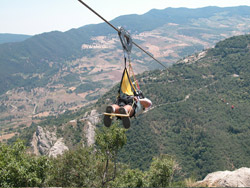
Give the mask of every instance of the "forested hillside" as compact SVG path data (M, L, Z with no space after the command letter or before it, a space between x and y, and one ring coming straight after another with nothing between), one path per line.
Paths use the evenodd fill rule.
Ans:
M21 42L0 44L0 125L1 123L0 131L3 136L0 140L10 138L18 131L24 127L30 126L33 121L37 122L44 118L51 116L57 116L68 110L74 111L90 103L94 103L98 99L118 82L121 76L123 61L123 55L121 45L116 32L105 23L97 24L87 25L77 29L72 29L65 32L54 31L33 36ZM229 37L237 35L245 34L250 32L250 7L246 6L221 8L217 7L207 7L194 9L180 8L168 8L161 10L152 10L142 15L128 15L122 16L110 21L115 27L122 26L131 33L133 40L165 65L170 66L180 59L214 46L216 42ZM135 73L141 73L145 71L162 68L150 58L137 48L133 46L132 53L132 61Z
M231 170L243 167L250 167L250 147L249 149L250 140L249 136L250 132L250 78L249 74L250 68L250 35L244 35L227 39L216 44L214 48L196 54L185 59L179 61L174 65L166 70L158 70L144 73L137 76L144 95L152 100L153 104L152 108L136 118L131 119L132 124L130 128L126 133L127 137L127 143L119 153L119 161L129 165L133 168L139 168L143 170L148 170L153 157L165 154L172 156L178 164L180 173L176 176L176 180L188 177L193 177L199 179L211 172L222 170ZM86 123L78 121L75 127L68 124L71 119L81 119L87 110L96 109L101 113L105 110L106 105L114 102L116 97L118 85L104 95L94 106L90 106L75 114L70 112L57 118L51 118L38 125L46 127L57 127L57 135L64 138L66 145L73 148L86 140L84 132L87 126ZM22 139L26 139L28 144L31 142L33 133L36 129L37 125L33 123L31 127L26 129L18 136ZM104 126L101 121L98 125L99 128Z
M151 99L153 103L153 108L132 120L132 125L127 133L128 139L127 144L120 154L120 160L131 165L143 169L147 169L152 157L160 153L166 153L175 157L177 161L180 165L184 176L204 177L207 173L219 170L230 170L245 166L250 167L250 147L249 149L250 140L249 136L250 132L250 74L250 34L245 36L233 37L216 44L215 48L206 51L206 56L199 59L199 54L195 54L198 60L191 60L195 57L185 59L179 62L167 70L146 72L139 76L140 86L145 96ZM97 102L96 107L106 104L115 99L116 87L106 94Z
M154 156L161 153L168 154L174 157L182 169L182 177L194 176L198 178L203 177L208 173L218 170L234 169L244 166L250 166L250 140L249 136L250 108L250 35L229 38L216 44L214 48L196 54L190 57L185 56L212 45L217 41L229 35L245 33L249 32L249 23L250 15L249 7L235 7L222 9L217 7L209 7L201 9L193 10L181 8L177 9L153 10L143 15L131 15L120 17L111 22L115 25L122 25L130 29L137 42L146 46L150 49L155 49L156 44L161 46L162 51L155 51L161 59L168 63L177 58L184 58L166 70L157 70L137 75L144 95L152 100L153 106L150 110L133 119L131 127L127 132L127 143L119 155L119 160L136 168L147 170ZM72 118L76 119L83 116L84 109L76 114L72 112L79 104L98 99L107 84L111 86L118 78L119 71L117 62L122 58L122 52L116 49L119 44L118 40L113 39L112 30L104 24L86 26L63 33L57 31L34 36L22 42L4 44L0 44L0 93L7 93L1 96L0 113L7 115L1 118L1 133L6 124L9 130L17 127L10 125L13 118L19 119L23 115L16 115L29 108L31 112L26 115L34 123L23 131L19 130L21 138L31 140L37 125L34 120L39 117L34 115L46 112L45 107L50 106L52 115L65 112L69 107L73 109L58 117L51 117L41 123L42 126L57 127L57 134L64 137L68 146L74 147L84 140L83 128L86 124L77 122L77 126L65 126ZM104 110L106 105L115 100L117 85L96 102L93 108L97 108L101 114ZM147 59L135 50L133 57L137 69L144 70L156 68L152 61L146 64ZM62 96L68 95L72 99L77 99L77 105L71 101L67 102ZM98 49L93 48L99 45L100 37L105 37L104 41ZM77 95L84 92L84 101ZM114 70L118 72L110 77L110 71ZM16 92L6 92L13 88L18 88ZM24 92L28 92L33 97L27 98ZM95 95L86 95L88 89ZM51 94L48 98L41 98L46 96L47 92ZM108 41L110 46L101 46ZM12 117L10 112L14 112L16 117ZM180 36L184 39L177 43ZM62 88L64 92L57 92ZM20 104L26 102L27 106ZM57 98L62 100L57 103Z

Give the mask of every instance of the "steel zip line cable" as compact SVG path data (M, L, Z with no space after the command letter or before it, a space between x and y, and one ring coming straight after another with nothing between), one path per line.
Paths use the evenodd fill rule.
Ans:
M117 28L104 18L94 10L81 0L77 0L86 7L100 18L114 29L118 32L119 32L119 29ZM145 50L142 48L137 44L133 41L132 42L133 44L149 56L161 65L166 68L167 68L166 66L156 59L150 54Z

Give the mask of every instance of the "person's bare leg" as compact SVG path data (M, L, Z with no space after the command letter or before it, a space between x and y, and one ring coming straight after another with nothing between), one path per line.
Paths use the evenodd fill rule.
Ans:
M127 106L121 107L119 109L120 114L126 114L130 113L129 115L131 114L132 116L133 112L133 108L129 105L125 105ZM121 117L123 124L124 128L128 129L130 126L130 118L128 117Z
M111 105L106 107L106 113L119 113L119 106L115 104ZM104 118L104 124L106 127L110 127L112 122L112 117L108 115L105 115Z
M124 107L126 110L128 115L128 112L130 117L134 114L134 110L132 106L130 105L125 105Z
M113 113L119 113L119 108L121 107L116 104L112 104L111 106L113 107Z

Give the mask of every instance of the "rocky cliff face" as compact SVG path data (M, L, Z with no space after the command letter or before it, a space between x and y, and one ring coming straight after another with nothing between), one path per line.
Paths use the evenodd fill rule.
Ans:
M58 139L56 135L56 130L52 131L48 131L48 130L39 126L38 126L36 131L33 135L32 143L31 143L33 151L34 154L39 155L46 155L50 156L55 157L60 154L61 154L66 150L68 150L68 147L64 144L63 139L64 138L60 138Z
M193 186L196 187L250 187L250 168L246 168L244 167L234 171L220 171L211 173L207 175L204 179L204 180L196 182Z
M37 155L47 155L53 157L57 157L55 156L60 155L65 151L70 149L65 145L63 138L57 138L56 133L56 126L52 129L45 128L40 126L38 126L36 131L33 135L33 138L31 143L32 147L32 151L31 152ZM93 110L89 112L86 112L84 116L80 121L84 122L84 126L83 129L86 140L85 144L88 146L94 145L95 141L95 133L96 125L100 120L99 116L101 115L95 110ZM77 120L73 120L69 122L72 126L76 126Z
M90 111L92 112L86 112L82 120L80 120L86 123L86 124L84 128L84 130L86 137L87 141L87 145L90 146L94 144L95 140L95 133L96 125L100 120L99 116L100 114L95 110Z
M59 138L55 143L50 149L48 155L52 157L57 157L55 156L63 154L64 151L68 150L68 147L64 144L63 139L64 138Z

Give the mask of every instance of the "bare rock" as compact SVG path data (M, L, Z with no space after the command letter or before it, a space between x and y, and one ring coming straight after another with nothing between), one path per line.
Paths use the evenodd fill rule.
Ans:
M57 140L56 136L56 132L51 132L42 127L38 126L36 131L33 135L32 143L31 143L33 150L34 154L39 155L39 154L44 155L48 154L48 153L50 149L56 141Z
M90 112L85 113L84 118L80 121L84 121L86 124L85 128L84 126L84 130L86 137L88 147L89 146L93 145L95 142L95 134L96 124L100 121L99 116L100 114L95 110L93 110Z
M36 155L40 155L40 153L37 146L38 144L38 137L36 136L36 132L34 132L33 137L31 142L32 150L31 152Z
M38 126L36 131L33 135L33 138L31 143L32 147L32 152L37 155L47 155L55 157L58 155L63 153L63 151L68 150L68 147L63 143L63 139L61 138L57 139L56 132L56 128L54 131L50 131L45 128Z
M182 63L191 64L205 57L207 53L207 51L204 51L200 52L200 53L189 56L183 59L178 61L177 63Z
M198 187L250 187L250 168L243 167L239 169L234 171L219 171L208 174L204 179L204 180L196 182L193 186Z
M57 157L58 155L62 155L64 151L69 150L67 146L64 144L63 139L64 138L59 138L61 139L58 139L54 145L52 145L54 146L50 148L48 156L49 155L51 157Z
M56 133L54 132L50 132L45 129L41 128L43 127L38 126L36 133L36 135L38 139L38 148L40 153L44 155L48 153L50 149L53 145L57 139L56 137Z
M95 110L91 110L90 115L89 114L87 118L88 120L91 124L96 125L99 121L99 113Z

